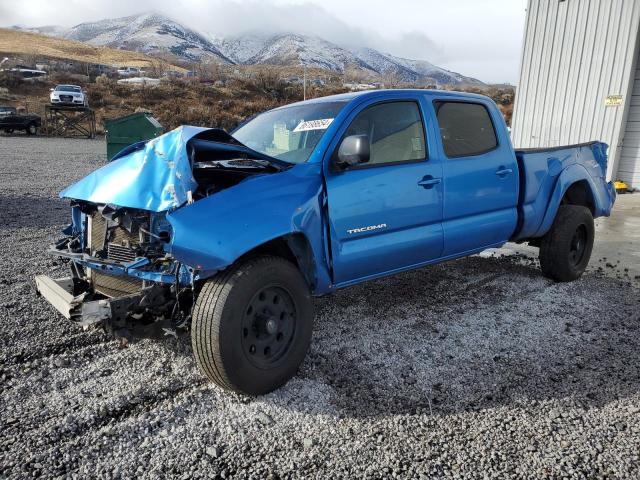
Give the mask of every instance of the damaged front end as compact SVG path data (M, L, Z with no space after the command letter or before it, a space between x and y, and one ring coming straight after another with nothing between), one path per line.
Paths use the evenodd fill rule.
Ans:
M193 300L193 270L172 258L164 249L171 236L171 229L164 214L132 209L74 201L72 205L73 224L66 231L69 235L50 248L50 253L69 261L72 276L58 280L43 276L36 277L37 290L65 317L83 326L99 324L114 333L147 330L151 327L177 328L188 321Z
M155 139L128 147L109 163L63 191L59 196L71 199L72 222L63 232L66 236L50 248L50 253L69 262L71 273L69 277L55 280L43 275L35 278L37 289L63 316L82 326L100 325L108 331L126 338L129 333L150 333L161 328L172 330L188 325L197 288L196 281L205 278L197 266L184 265L171 254L172 226L167 217L175 210L217 193L257 174L274 173L283 169L282 165L274 164L236 141L224 131L182 127Z

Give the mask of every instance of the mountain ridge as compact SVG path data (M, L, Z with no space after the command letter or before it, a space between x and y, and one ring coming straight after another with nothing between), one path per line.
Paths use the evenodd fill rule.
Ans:
M437 66L427 61L402 58L367 47L355 49L342 46L317 36L288 32L268 34L252 32L226 37L220 37L192 29L160 13L147 12L137 15L82 23L67 29L51 25L37 28L13 27L87 43L91 45L137 51L150 55L170 54L181 60L189 62L210 61L230 65L278 65L315 67L338 73L356 71L368 76L421 85L460 85L481 86L486 85L479 80Z

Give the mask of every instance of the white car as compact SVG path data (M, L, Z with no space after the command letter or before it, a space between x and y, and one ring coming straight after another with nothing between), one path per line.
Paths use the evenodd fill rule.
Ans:
M75 85L58 85L53 89L51 90L50 97L50 103L53 105L63 105L88 106L88 100L86 92L79 86Z

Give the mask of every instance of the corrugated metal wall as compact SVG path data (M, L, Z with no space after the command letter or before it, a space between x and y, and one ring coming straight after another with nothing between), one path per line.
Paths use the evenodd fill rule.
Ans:
M622 146L619 150L617 165L617 173L616 177L624 180L629 184L634 187L640 188L640 61L636 66L633 88L632 93L629 99L629 109L627 115L627 120L624 126L624 134Z
M609 178L617 170L616 163L630 101L636 62L640 13L640 0L529 0L522 52L520 79L517 89L512 128L513 145L517 148L555 146L601 139L610 145ZM611 95L623 95L622 104L618 106L605 106L605 99Z

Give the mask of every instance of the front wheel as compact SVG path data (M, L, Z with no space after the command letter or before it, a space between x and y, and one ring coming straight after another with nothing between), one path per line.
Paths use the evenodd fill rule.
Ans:
M37 127L36 125L32 123L33 124L29 124L26 130L26 133L29 135L35 135L37 132Z
M282 258L266 256L251 259L231 267L205 282L196 301L193 312L191 336L195 360L202 372L213 382L225 389L249 395L259 395L275 390L294 376L305 357L311 340L313 317L313 306L305 280L294 264Z
M557 281L565 282L575 280L583 274L589 262L593 246L595 233L593 217L590 210L584 206L572 205L560 205L551 229L542 238L539 256L542 271L544 275Z

